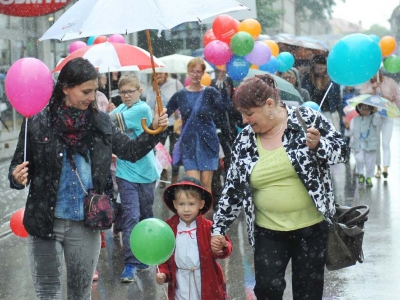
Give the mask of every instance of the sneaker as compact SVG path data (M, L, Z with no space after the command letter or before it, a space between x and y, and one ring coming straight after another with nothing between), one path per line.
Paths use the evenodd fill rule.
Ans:
M146 264L141 263L136 266L138 272L142 271L146 271L150 269L150 266Z
M120 278L121 282L126 283L130 282L134 282L135 281L136 273L137 271L135 266L128 264L126 264L124 269L122 273Z
M93 276L93 281L98 281L99 279L99 273L96 269Z
M368 187L372 187L373 186L371 178L367 178L366 181L366 186Z
M365 178L363 175L359 175L359 184L364 184Z

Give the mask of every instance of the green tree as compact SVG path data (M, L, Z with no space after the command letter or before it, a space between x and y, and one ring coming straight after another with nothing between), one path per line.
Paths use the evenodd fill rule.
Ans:
M365 31L364 33L367 34L373 34L381 38L384 36L390 35L390 31L386 28L380 25L376 24L375 24L371 26L370 29Z
M182 40L166 40L164 36L158 37L158 30L150 30L151 42L154 56L159 57L176 53L181 49L183 45ZM139 31L138 34L138 46L148 51L149 49L146 35L146 31Z
M267 32L267 28L276 27L279 23L279 18L283 15L284 11L280 9L275 9L274 10L273 5L277 0L256 0L257 15L257 19L260 23L262 28L262 33L266 34Z
M311 19L312 20L322 20L326 19L332 15L333 9L332 9L335 4L336 0L295 0L296 15L300 17L301 20ZM339 1L345 2L345 0L341 0ZM309 13L306 12L309 11Z

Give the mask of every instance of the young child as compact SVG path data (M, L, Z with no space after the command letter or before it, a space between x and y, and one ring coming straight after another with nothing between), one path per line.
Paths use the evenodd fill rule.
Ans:
M229 238L225 236L222 255L217 257L211 250L211 230L212 222L202 217L213 205L212 194L201 186L200 181L192 177L184 177L165 189L163 197L165 205L176 214L165 222L170 225L174 232L176 239L176 244L174 253L169 260L159 266L159 273L156 274L156 280L159 285L168 282L168 300L183 299L199 300L206 299L221 300L228 299L225 282L221 266L216 261L217 258L226 258L232 253L232 246Z
M156 166L154 150L134 163L117 158L116 178L123 211L121 219L123 247L125 259L125 267L120 278L121 282L131 282L135 280L136 272L149 269L149 266L139 262L132 253L130 246L130 234L138 222L144 219L153 217L153 206L156 180L160 177L159 176ZM141 123L142 118L146 118L148 127L151 123L152 115L150 107L144 102L139 99L142 91L138 78L131 74L124 74L120 79L118 84L119 88L119 93L123 102L115 109L110 113L110 117L125 133L134 138L140 135L143 131Z
M355 107L359 115L355 117L351 120L349 132L348 130L347 134L350 138L350 147L352 148L356 162L356 171L359 176L359 184L364 184L365 180L367 188L373 186L371 178L374 176L374 171L375 167L378 143L378 129L381 122L381 118L374 107L364 104L359 104Z

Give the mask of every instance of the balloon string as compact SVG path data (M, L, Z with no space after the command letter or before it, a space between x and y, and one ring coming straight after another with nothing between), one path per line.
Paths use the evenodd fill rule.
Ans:
M327 90L326 91L324 96L319 106L319 108L317 112L317 114L311 127L315 127L314 126L319 114L320 114L321 110L321 109L326 98L329 91L332 86L333 82L331 82Z
M168 300L168 294L166 290L164 284L162 287L165 294L167 300ZM157 264L157 273L161 273L159 269L159 267Z
M25 133L24 148L24 162L26 162L27 150L27 138L28 124L28 120L30 119L26 117L25 129ZM28 190L29 189L25 188L25 195L26 199L28 195Z

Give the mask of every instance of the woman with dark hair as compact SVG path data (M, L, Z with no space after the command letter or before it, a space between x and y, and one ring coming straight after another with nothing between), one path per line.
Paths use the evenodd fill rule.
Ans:
M302 82L302 88L306 89L309 93L311 101L315 102L321 106L321 111L324 116L331 122L333 121L332 114L337 111L340 119L343 115L343 112L341 103L340 86L336 83L332 82L330 78L327 71L327 64L326 57L322 55L315 55L313 58L310 73L304 75ZM331 83L332 85L327 94L326 98L322 104L324 96L328 89Z
M28 234L28 250L33 281L38 299L62 299L62 267L64 258L66 267L68 299L91 299L91 285L100 250L100 232L83 226L83 203L86 191L91 188L98 194L106 193L110 182L110 166L112 153L123 159L134 162L146 155L159 142L161 135L154 136L143 133L135 139L131 139L112 124L108 114L99 110L96 105L95 97L98 74L95 68L87 59L75 58L67 63L61 71L51 97L49 105L38 114L30 118L27 127L27 144L24 143L26 119L22 125L19 140L9 170L10 188L21 189L30 184L23 222ZM151 127L167 126L168 118L164 110L160 117L156 115ZM26 146L26 162L24 158L24 146Z
M240 132L233 145L232 154L232 162L228 171L225 186L218 204L220 209L214 214L214 223L212 229L212 250L217 255L221 253L224 236L232 222L239 216L241 209L245 211L249 240L254 249L255 283L254 291L257 299L281 300L286 286L285 271L290 260L292 261L292 281L294 299L322 300L323 290L326 244L328 229L325 219L334 215L335 207L329 165L344 162L348 159L349 150L340 135L324 116L307 107L294 108L281 103L274 79L269 74L245 78L238 88L233 99L233 105L242 115L244 124L249 124Z

